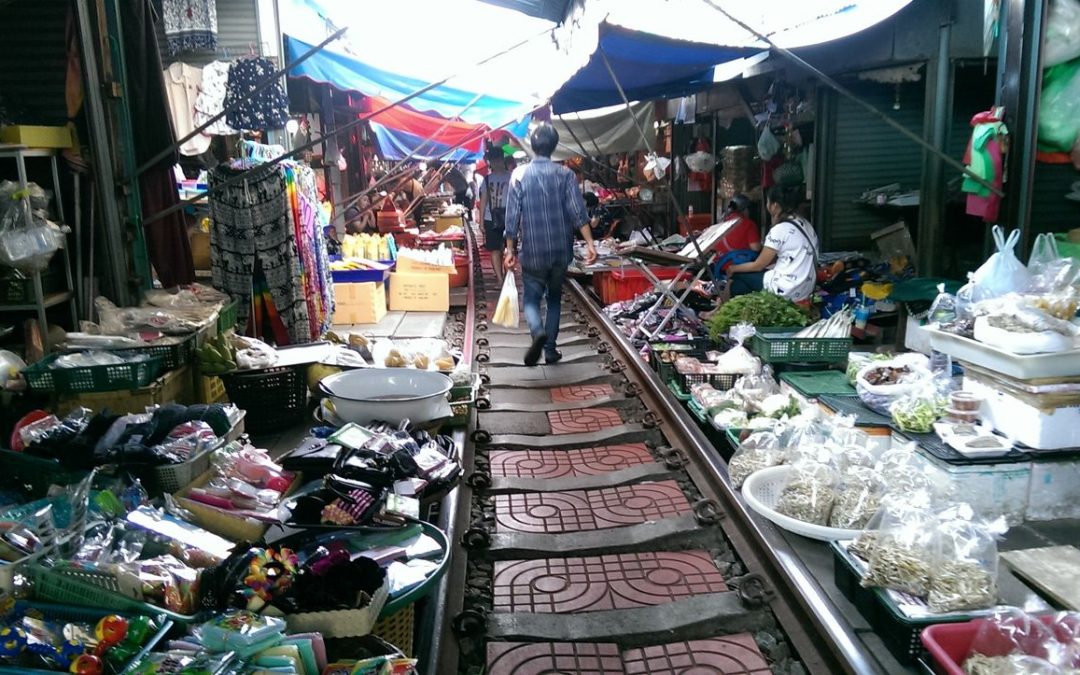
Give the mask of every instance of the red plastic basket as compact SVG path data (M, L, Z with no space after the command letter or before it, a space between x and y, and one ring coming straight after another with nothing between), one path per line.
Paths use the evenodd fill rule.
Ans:
M942 675L965 675L962 665L966 659L979 628L988 619L978 619L961 623L938 624L927 627L921 634L921 642L932 658L935 673ZM1010 645L1003 642L999 654L986 654L990 656L1003 656L1008 654ZM1052 613L1038 617L1045 623L1050 623L1053 619Z
M653 287L651 281L639 270L635 268L620 268L594 274L594 286L603 304L610 304L630 300L643 293L650 291ZM678 268L662 267L664 268L649 268L660 280L670 280L675 278L679 272Z

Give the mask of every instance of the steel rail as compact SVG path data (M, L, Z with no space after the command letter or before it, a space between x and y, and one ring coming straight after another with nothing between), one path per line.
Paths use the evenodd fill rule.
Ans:
M726 466L702 431L675 407L658 376L642 360L629 341L602 312L600 307L575 279L567 279L567 289L575 302L613 347L613 355L624 363L627 378L638 385L643 404L662 419L662 428L672 447L681 447L691 460L684 468L705 498L715 500L725 514L720 526L749 573L758 573L774 593L768 604L809 673L824 675L850 674L871 675L883 672L871 654L864 648L815 579L774 526L755 522L729 481Z

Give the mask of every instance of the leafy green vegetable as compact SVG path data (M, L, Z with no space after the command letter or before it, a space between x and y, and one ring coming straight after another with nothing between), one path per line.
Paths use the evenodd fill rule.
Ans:
M710 337L716 340L726 334L731 327L742 322L746 322L758 327L798 327L806 325L809 316L802 308L788 300L767 291L760 291L734 298L724 303L709 321L709 329Z

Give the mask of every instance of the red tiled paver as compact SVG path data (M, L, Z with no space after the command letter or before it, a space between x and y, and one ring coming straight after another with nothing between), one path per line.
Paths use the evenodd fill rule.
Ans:
M501 561L494 563L493 606L494 611L544 613L571 613L661 605L683 597L727 590L725 581L706 551L681 551L677 552L651 552L556 559Z
M652 462L652 457L644 444L636 443L567 450L506 450L490 451L489 458L491 475L498 477L554 478L602 474Z
M607 643L527 643L489 642L487 646L487 675L558 675L565 674L594 675L623 675L624 671L617 645Z
M618 410L610 408L592 408L590 409L554 411L548 412L548 416L553 434L564 434L594 432L621 425L623 422Z
M622 654L626 675L770 675L770 669L751 635L744 633L736 635L628 650Z
M497 495L495 501L497 530L543 533L586 531L643 523L688 512L691 508L678 484L669 480L593 490Z
M555 388L551 389L551 398L552 402L569 402L590 400L607 396L613 396L615 392L611 384L589 384L587 385L573 385Z

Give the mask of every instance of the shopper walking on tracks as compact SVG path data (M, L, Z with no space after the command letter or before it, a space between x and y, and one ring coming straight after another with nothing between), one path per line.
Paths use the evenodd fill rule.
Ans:
M505 222L507 194L512 166L509 159L505 158L501 148L491 148L487 153L485 159L490 169L490 174L484 178L480 189L479 210L482 219L484 235L484 247L490 254L498 285L501 286L503 281L503 251L505 244Z
M546 363L553 364L561 360L561 353L556 349L561 312L561 292L567 269L573 259L574 231L580 231L587 244L586 263L591 264L596 257L588 215L582 193L571 170L552 162L551 157L559 141L558 132L549 124L543 123L531 133L530 142L536 157L532 162L515 170L511 176L506 211L506 239L505 268L510 271L516 265L519 242L524 292L523 305L532 340L524 358L525 366L537 365L542 351ZM541 301L546 297L546 322L541 319Z

